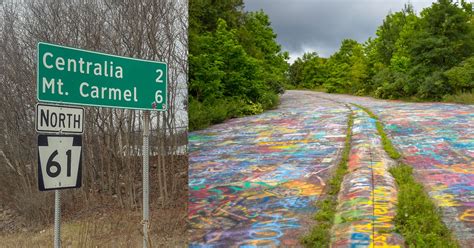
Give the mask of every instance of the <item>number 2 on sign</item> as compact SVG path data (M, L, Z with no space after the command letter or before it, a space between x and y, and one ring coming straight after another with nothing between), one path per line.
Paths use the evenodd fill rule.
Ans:
M48 159L46 169L48 176L53 178L58 176L61 172L61 165L57 162L53 160L58 154L58 152L56 149L50 156ZM66 154L67 156L67 177L70 177L71 175L71 150L67 150ZM54 172L50 170L54 167L57 169Z
M155 83L163 83L163 79L162 78L164 73L162 69L157 69L156 71L158 74L155 81L157 82Z

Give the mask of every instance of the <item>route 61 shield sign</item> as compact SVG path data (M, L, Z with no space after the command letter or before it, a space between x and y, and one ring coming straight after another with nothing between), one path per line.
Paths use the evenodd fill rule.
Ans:
M82 135L39 135L38 137L38 183L40 191L69 188L77 188L81 187L82 177L82 168L81 164L82 156Z

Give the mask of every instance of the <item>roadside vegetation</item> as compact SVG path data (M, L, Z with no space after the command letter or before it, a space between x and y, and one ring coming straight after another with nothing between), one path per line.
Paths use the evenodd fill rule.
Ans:
M141 222L142 216L140 212L114 209L104 209L101 211L97 211L89 216L85 216L74 220L67 220L62 222L61 227L61 243L62 247L142 247L143 243L142 229L136 224ZM187 232L186 218L182 218L183 213L174 209L168 209L161 211L152 210L150 213L151 219L158 220L155 225L150 225L149 247L186 247L189 241L182 234ZM38 231L30 231L11 233L0 233L1 247L53 247L54 228L52 226L45 227Z
M202 129L212 124L220 123L230 118L261 113L265 110L275 108L279 102L279 93L283 92L287 80L286 73L289 66L287 62L288 52L282 52L280 46L276 41L276 35L270 25L270 19L263 11L253 12L245 12L243 0L218 1L204 0L189 0L189 104L188 109L190 130Z
M437 208L424 189L422 185L414 180L412 167L400 162L397 166L393 167L389 170L392 175L395 179L398 187L397 212L395 218L395 232L400 233L409 247L459 247L458 243L451 232L442 221L442 215L441 210ZM396 160L400 158L401 154L395 148L383 129L383 125L375 114L367 108L354 104L365 111L370 117L376 120L377 129L382 141L384 149L391 158Z
M370 117L376 121L376 127L378 132L381 137L382 144L384 149L391 158L396 160L400 158L401 156L394 146L393 145L391 141L387 136L385 132L384 133L383 125L375 114L369 110L369 109L357 104L352 104L365 111Z
M352 39L343 40L339 50L328 58L321 57L315 52L305 54L299 58L289 67L290 87L312 89L334 93L344 93L358 95L367 95L387 99L415 99L419 101L444 101L474 104L474 25L473 4L467 1L439 0L417 14L408 3L403 10L388 14L382 24L376 31L376 38L369 38L363 45Z
M455 95L445 95L442 100L445 102L449 102L465 104L474 104L474 92L469 93L467 92L463 93L462 93ZM474 72L474 69L473 70Z
M317 223L316 224L307 235L301 238L301 243L308 247L329 247L331 235L330 231L334 223L334 219L337 205L338 205L337 197L340 190L341 184L344 177L347 172L347 165L350 153L352 136L352 128L354 119L352 110L348 116L347 129L345 143L341 159L333 175L327 184L326 195L316 203L318 209L316 214L314 217Z

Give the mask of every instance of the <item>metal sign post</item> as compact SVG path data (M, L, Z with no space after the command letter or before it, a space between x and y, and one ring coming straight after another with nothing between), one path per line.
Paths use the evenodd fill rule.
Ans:
M144 232L143 239L143 246L144 248L148 247L148 242L149 220L149 137L150 115L150 111L143 111L144 126L143 127L143 147L142 151L143 159L143 234Z
M60 190L55 190L55 207L54 226L54 246L55 248L59 248L61 247L60 232L61 204L60 197Z

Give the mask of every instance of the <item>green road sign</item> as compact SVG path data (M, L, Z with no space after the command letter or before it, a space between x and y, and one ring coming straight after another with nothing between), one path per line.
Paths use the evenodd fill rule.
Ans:
M37 70L37 96L39 101L105 107L111 107L150 110L166 110L167 96L167 67L166 63L123 57L44 43L38 43Z

